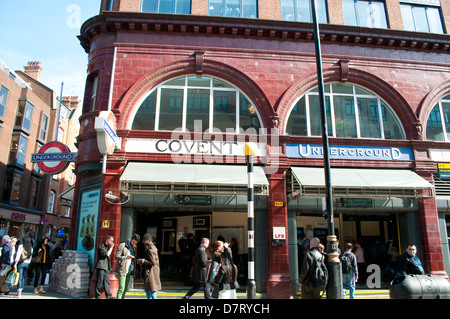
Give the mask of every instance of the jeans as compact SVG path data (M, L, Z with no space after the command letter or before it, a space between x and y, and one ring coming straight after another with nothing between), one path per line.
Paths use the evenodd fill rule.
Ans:
M116 299L124 299L125 295L128 290L129 284L130 284L131 274L126 274L128 275L118 275L118 278L119 286L117 294Z
M17 270L19 274L19 279L17 287L17 291L22 291L24 286L25 280L25 279L27 276L29 265L29 263L24 262L17 264Z
M146 291L147 300L148 299L157 299L157 296L156 291Z
M346 290L345 292L345 289L346 285L350 291L350 299L354 299L355 289L355 272L353 271L349 271L351 272L347 274L343 274L343 285L344 289L343 293L345 297Z
M37 288L39 280L39 277L41 277L40 285L43 286L45 282L46 275L48 272L48 268L47 264L43 263L44 264L36 264L35 272L34 287Z
M100 299L101 295L101 288L103 284L105 295L107 299L111 298L110 287L110 275L109 271L101 269L97 269L97 280L96 284L95 295L96 299Z

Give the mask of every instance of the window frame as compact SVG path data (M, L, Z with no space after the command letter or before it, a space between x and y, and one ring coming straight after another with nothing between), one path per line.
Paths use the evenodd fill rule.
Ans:
M154 120L153 131L174 131L169 129L160 129L161 115L161 90L170 89L179 90L183 92L182 98L181 115L181 126L177 126L175 129L181 128L181 132L188 132L187 125L188 90L209 90L209 102L207 130L210 132L215 129L221 129L214 126L214 111L215 103L214 96L215 92L236 92L235 97L235 126L232 133L230 130L222 131L222 133L227 133L238 134L243 129L240 124L242 104L241 101L241 95L246 99L249 105L255 105L247 95L234 85L227 81L217 77L205 75L201 78L209 78L209 86L193 86L189 85L189 79L194 79L198 77L194 74L190 74L170 79L155 86L137 102L133 118L129 123L129 128L133 129L135 118L143 104L150 95L156 92L156 96ZM263 129L263 122L257 108L253 107L250 112L250 126L259 129ZM215 80L224 82L228 87L214 87ZM170 82L181 79L184 79L184 85L171 85ZM260 125L253 126L253 116L255 115ZM206 123L202 123L204 127Z
M155 7L157 7L153 10L148 10L144 11L145 0L142 0L140 6L140 12L145 13L154 13L173 14L191 14L192 10L192 0L188 0L190 5L189 6L189 12L177 12L177 9L179 1L184 1L182 0L171 0L173 1L172 6L172 11L174 12L160 12L161 2L161 0L154 0L155 2Z
M244 16L244 1L247 1L245 0L236 0L239 1L239 8L240 12L239 16L229 15L227 15L227 2L231 0L216 0L222 2L221 9L223 11L221 15L213 15L209 13L211 12L210 8L212 5L210 4L210 0L208 0L208 16L220 16L224 17L245 18L255 18L255 19L259 17L258 8L258 0L251 0L249 1L254 1L254 5L255 17L248 16Z
M2 83L0 86L0 97L4 96L3 97L4 101L2 102L0 98L0 121L3 121L4 115L4 113L6 109L8 98L10 90L5 86ZM3 91L3 95L2 93Z
M353 13L356 24L347 22L345 17L347 16L346 11L346 6L344 0L342 2L344 18L344 25L361 27L374 28L385 29L389 29L389 23L387 17L386 5L384 1L376 0L347 0L353 2ZM369 7L369 11L371 26L362 25L360 19L361 14L358 10L360 6L357 4L367 3ZM386 26L379 26L375 25L375 21L376 17L374 16L375 8L377 7L373 7L373 2L383 5L384 11L384 16L383 14L384 19L383 23Z
M298 2L303 0L280 0L280 1L281 20L286 21L291 21L311 23L313 22L312 14L312 10L310 1L306 2L309 4L309 19L311 20L298 20L299 14ZM324 2L323 3L319 5L319 3L318 2L316 7L318 16L319 23L326 24L329 22L327 1L325 0L320 0ZM285 19L284 16L283 12L287 6L286 5L286 1L290 1L293 5L294 15L294 19ZM322 16L320 10L323 7L325 11L325 17Z
M444 110L442 104L447 102L450 106L450 93L448 93L443 95L431 109L430 113L428 115L426 123L427 123L426 134L426 139L431 141L450 142L450 130L446 130L448 125L450 128L450 115L446 123L446 118ZM440 127L441 126L443 136L443 140L431 139L428 135L429 123L431 114L433 113L436 108L437 107L438 107L439 113Z
M402 17L402 21L405 31L420 32L430 33L437 34L445 34L442 16L442 11L440 6L423 5L419 4L412 3L400 2L400 8ZM418 30L418 25L416 22L416 13L415 9L424 9L424 13L426 17L426 22L428 30ZM436 9L439 16L440 22L439 26L440 28L439 32L432 31L432 24L430 24L430 20L433 20L433 17L431 17L430 9ZM412 20L410 23L405 23L405 13L404 15L406 9L409 9L408 13ZM406 28L404 27L410 24L414 25L414 29Z
M384 119L386 115L383 111L383 106L389 109L401 130L401 136L400 140L405 140L407 136L401 121L396 113L389 104L371 90L353 83L345 83L345 85L351 85L352 89L352 93L347 93L333 92L333 84L342 84L339 82L330 82L325 84L325 98L327 106L327 123L329 130L328 132L330 137L344 138L373 139L387 140L385 135ZM286 119L285 134L293 136L305 136L310 137L319 136L321 135L313 135L311 129L311 105L309 101L311 96L319 96L318 87L317 85L304 93L294 101ZM353 108L351 114L354 115L356 130L356 137L346 136L341 136L337 134L335 101L335 97L351 97L353 102L352 104ZM362 136L361 125L361 120L358 99L377 99L377 110L375 115L377 115L379 126L380 137L366 137ZM288 132L288 127L292 112L297 105L298 102L304 98L305 100L305 113L306 135L293 135ZM370 93L371 94L362 94L363 91Z

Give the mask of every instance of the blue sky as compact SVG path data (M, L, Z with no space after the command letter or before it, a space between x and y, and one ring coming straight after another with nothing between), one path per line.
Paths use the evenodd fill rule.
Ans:
M64 82L63 91L63 96L72 95L79 96L80 101L83 97L86 75L88 56L80 45L77 37L80 33L80 28L83 22L94 16L99 14L101 0L7 0L2 3L0 14L0 59L14 70L22 70L28 61L41 61L42 72L40 78L41 82L55 91L57 96L60 96L61 82Z

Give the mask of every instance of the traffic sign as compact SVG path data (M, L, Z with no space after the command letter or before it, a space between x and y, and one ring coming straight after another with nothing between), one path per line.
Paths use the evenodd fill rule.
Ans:
M71 162L75 161L75 157L77 156L77 153L72 153L68 147L64 144L57 141L53 141L48 143L41 147L37 154L32 154L31 162L36 162L38 166L44 173L49 174L57 174L65 170L69 164Z

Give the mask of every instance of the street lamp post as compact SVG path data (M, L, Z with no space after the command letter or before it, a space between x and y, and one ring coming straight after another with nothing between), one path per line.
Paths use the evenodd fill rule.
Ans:
M314 37L316 56L316 61L318 77L319 99L321 116L323 147L324 169L326 192L326 207L328 226L327 247L327 255L328 261L327 265L329 272L329 280L327 288L327 299L343 299L342 279L341 264L339 258L337 243L337 238L335 235L332 198L331 181L331 173L329 155L328 133L326 115L326 106L325 102L323 78L319 28L317 15L316 2L315 0L311 0L311 5L314 29Z
M247 292L247 299L255 299L256 295L255 268L255 262L254 239L254 200L253 177L253 164L254 156L257 155L257 146L252 143L246 143L244 147L244 154L247 159L248 187L247 195L248 199L248 256L248 269Z

